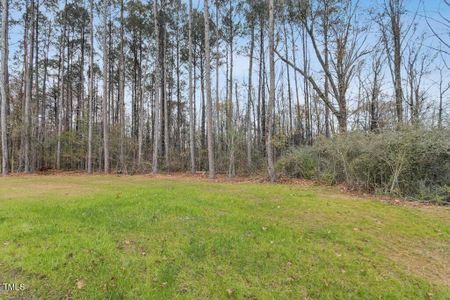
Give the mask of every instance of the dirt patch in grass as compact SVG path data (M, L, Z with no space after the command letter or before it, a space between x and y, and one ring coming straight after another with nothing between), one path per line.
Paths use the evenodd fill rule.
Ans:
M15 181L16 182L11 182L0 184L0 200L29 199L45 199L47 195L53 197L56 195L67 198L75 196L80 196L90 194L99 190L94 187L78 183L71 184L56 182L37 183L33 182L29 182L23 183Z
M441 241L431 240L421 240L414 243L410 241L402 241L401 243L397 243L394 248L387 253L388 257L398 264L404 269L413 274L428 280L431 282L438 283L450 287L450 261L449 257L450 249L450 244Z
M0 289L0 299L31 299L35 294L35 290L30 283L33 281L40 281L45 280L46 276L43 274L39 274L27 273L20 268L12 268L8 267L0 262L0 283L2 286ZM4 284L8 284L10 288L5 288Z

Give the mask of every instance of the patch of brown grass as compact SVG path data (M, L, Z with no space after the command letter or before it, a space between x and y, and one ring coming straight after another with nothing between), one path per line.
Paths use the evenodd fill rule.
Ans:
M429 281L441 284L450 287L450 244L433 239L429 239L425 240L402 240L401 242L395 243L386 255L393 261L409 272L419 277L428 279Z

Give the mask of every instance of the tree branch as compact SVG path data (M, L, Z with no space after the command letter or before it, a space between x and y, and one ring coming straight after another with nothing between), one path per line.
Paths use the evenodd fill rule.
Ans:
M298 72L311 83L313 88L324 102L327 107L331 110L334 115L339 116L340 114L339 112L329 100L312 77L308 75L296 65L284 57L275 49L275 52L280 59L284 62L291 66L294 70Z

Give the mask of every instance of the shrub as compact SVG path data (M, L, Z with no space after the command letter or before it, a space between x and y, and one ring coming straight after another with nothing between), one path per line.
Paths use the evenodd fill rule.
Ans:
M330 183L345 183L351 187L372 192L381 193L419 200L441 202L450 202L450 130L427 130L410 128L400 131L385 132L380 134L355 132L336 136L331 139L320 139L310 146L293 149L279 160L277 166L286 175L308 179L312 178Z
M317 155L311 147L306 147L302 148L294 148L288 151L289 152L278 161L276 166L278 171L286 175L300 178L311 179L315 178L316 167L317 163Z

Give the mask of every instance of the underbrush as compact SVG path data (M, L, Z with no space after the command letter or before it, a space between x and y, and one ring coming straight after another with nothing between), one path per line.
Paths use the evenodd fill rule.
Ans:
M277 161L277 170L287 176L309 179L314 179L329 184L344 183L352 188L377 193L403 197L409 199L446 204L450 204L450 130L403 129L405 130L379 133L365 133L355 132L344 135L339 135L329 139L320 139L311 146L304 146L292 149Z

